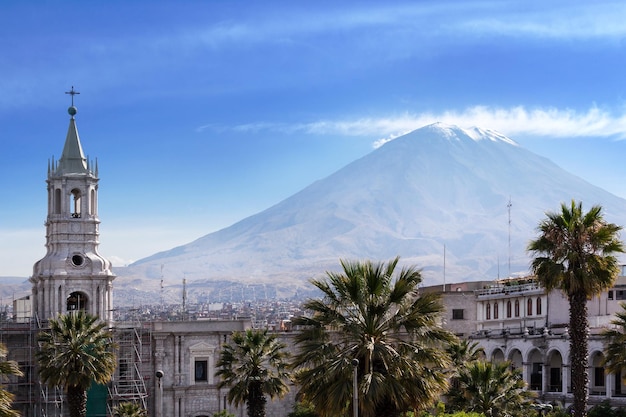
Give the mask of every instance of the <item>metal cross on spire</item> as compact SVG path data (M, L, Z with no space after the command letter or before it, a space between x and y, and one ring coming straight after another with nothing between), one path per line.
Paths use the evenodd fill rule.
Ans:
M69 92L65 92L65 94L67 94L71 95L71 105L74 106L74 95L80 94L80 92L75 91L73 86L72 86L70 91Z

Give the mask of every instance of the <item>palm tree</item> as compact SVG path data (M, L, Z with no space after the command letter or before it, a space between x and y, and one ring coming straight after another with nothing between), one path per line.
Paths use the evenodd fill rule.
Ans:
M39 372L42 382L51 387L60 386L66 391L70 417L86 417L86 410L87 390L93 382L100 384L109 382L116 368L116 356L114 350L116 346L112 340L112 334L106 327L106 323L83 311L79 311L60 316L49 321L50 330L41 332L38 337L39 349L36 355L39 367Z
M0 381L4 382L11 376L23 376L23 373L19 370L18 365L15 361L10 361L6 360L8 351L5 345L0 344ZM0 417L20 417L20 413L17 411L12 409L12 403L15 396L0 385Z
M460 341L452 343L446 349L452 361L452 368L458 370L471 363L484 358L484 348L480 346L478 342L472 342L468 340L460 340Z
M311 280L312 284L322 292L324 298L307 300L303 306L311 315L296 318L292 324L304 327L294 338L299 351L293 362L302 398L314 405L316 411L322 417L347 414L353 405L353 371L357 373L359 414L363 417L395 417L406 411L428 407L434 403L447 388L446 368L450 359L443 348L456 338L441 327L442 306L438 294L418 294L418 286L422 281L420 272L413 267L407 267L396 273L399 257L387 263L357 262L341 261L343 272L327 272L327 279Z
M145 409L143 409L141 405L135 402L122 402L114 408L113 417L146 417L147 413Z
M535 256L531 265L539 283L548 291L560 289L568 299L570 311L569 327L570 341L571 382L574 399L573 409L575 417L586 416L588 378L587 371L588 342L587 337L588 326L587 311L587 300L612 286L619 272L619 266L615 254L624 253L624 247L619 238L621 227L604 220L601 206L593 206L587 213L583 213L582 204L572 200L571 207L561 203L561 212L548 212L538 228L539 236L528 244L528 250Z
M232 334L231 342L224 345L217 364L218 370L215 375L222 378L217 388L229 387L228 398L229 403L237 405L247 403L247 413L249 417L265 417L266 394L272 398L285 396L289 389L287 384L289 378L286 346L277 340L275 335L270 335L267 330L254 330L250 329L243 332L236 332Z
M473 363L477 361L485 358L484 352L484 348L480 346L478 342L472 342L468 340L460 340L457 342L452 343L445 349L450 356L451 361L450 376L451 376L450 385L448 396L450 396L452 392L460 389L460 384L458 378L461 371L465 369Z
M626 377L626 303L621 302L620 305L622 307L622 311L617 312L614 319L610 322L616 327L610 329L606 329L602 334L608 339L604 351L604 365L608 371L616 375L619 374Z
M527 414L530 409L535 393L526 390L526 385L522 378L520 370L512 370L509 362L490 363L481 359L470 363L460 370L458 378L459 388L450 392L450 405L453 410L459 411L463 410L481 413L488 417L495 417L507 415L516 416Z

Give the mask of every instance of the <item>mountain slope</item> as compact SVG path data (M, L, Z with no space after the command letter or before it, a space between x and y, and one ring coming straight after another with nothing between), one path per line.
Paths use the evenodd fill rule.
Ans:
M202 280L206 287L213 281L232 281L248 284L273 284L281 287L288 293L307 286L307 279L338 268L340 258L384 260L400 255L403 262L417 265L423 269L428 284L502 277L529 269L524 246L535 234L535 228L546 210L557 210L561 202L580 199L587 208L594 204L604 205L607 220L626 225L626 200L621 199L566 172L548 160L524 149L500 134L475 128L467 130L435 123L398 138L266 210L188 244L141 260L119 272L121 281L132 278L161 278L161 267L165 281Z

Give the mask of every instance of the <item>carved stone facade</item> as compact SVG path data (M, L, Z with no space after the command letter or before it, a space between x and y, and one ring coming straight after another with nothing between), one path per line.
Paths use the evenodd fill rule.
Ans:
M155 417L208 417L220 411L225 410L238 416L246 416L246 407L232 407L227 400L227 389L217 389L218 380L214 376L222 345L230 340L232 332L245 330L251 328L251 322L247 320L224 321L156 322L150 323L153 343L153 391L151 408ZM292 411L296 389L292 389L285 399L273 401L268 400L265 414L269 417L283 417ZM284 343L291 345L291 333L281 333L279 339Z

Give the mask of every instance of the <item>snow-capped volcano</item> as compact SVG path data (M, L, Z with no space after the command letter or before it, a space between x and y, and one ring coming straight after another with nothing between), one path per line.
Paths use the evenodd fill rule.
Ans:
M423 268L426 284L497 278L528 271L528 260L525 249L545 211L558 210L561 202L582 201L586 209L597 203L604 207L607 220L626 225L626 201L611 194L563 170L547 159L527 151L512 140L496 132L477 128L466 129L437 123L424 127L397 138L270 208L219 231L207 235L191 243L146 258L119 272L118 285L131 278L163 278L169 282L201 280L206 289L227 281L249 284L270 283L290 291L309 286L308 279L322 275L325 271L338 269L340 259L366 259L386 261L399 255L402 261Z
M501 141L513 145L517 146L517 143L511 139L495 131L474 126L466 129L454 125L450 125L442 123L435 123L424 127L421 129L431 130L433 134L451 140L460 141L467 137L475 141L485 140L495 142Z

